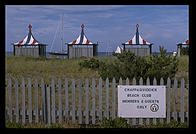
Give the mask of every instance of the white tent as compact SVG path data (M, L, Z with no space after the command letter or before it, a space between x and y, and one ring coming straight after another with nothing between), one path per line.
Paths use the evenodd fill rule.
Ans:
M118 46L115 52L116 53L122 53L122 48Z

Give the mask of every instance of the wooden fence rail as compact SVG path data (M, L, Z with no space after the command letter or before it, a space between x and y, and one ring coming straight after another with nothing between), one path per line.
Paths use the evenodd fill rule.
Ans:
M85 81L72 79L70 83L66 77L63 82L62 78L58 78L57 83L55 83L55 78L52 78L50 84L46 84L42 77L40 81L36 78L32 80L29 76L27 79L23 78L19 79L16 77L8 77L6 83L6 119L8 119L12 122L22 122L23 124L28 123L37 123L41 122L49 124L59 123L86 124L96 124L104 117L108 119L114 119L117 115L117 85L126 85L136 85L136 80L134 77L131 82L127 77L125 82L121 79L117 82L114 77L111 83L109 83L108 77L104 82L100 77L97 81L95 78L90 79L85 79ZM158 122L162 123L164 122L169 123L173 119L177 121L182 122L188 121L189 116L188 115L189 111L188 110L188 93L189 88L187 87L183 78L179 82L176 78L172 81L169 77L166 83L164 84L164 80L161 77L160 81L160 85L167 85L166 86L166 94L167 92L166 101L166 118L128 118L127 122L132 125L147 125L151 123L155 125ZM144 81L141 77L138 85L144 85ZM152 85L157 85L157 81L154 77ZM150 80L151 79L147 78L146 85L150 85Z

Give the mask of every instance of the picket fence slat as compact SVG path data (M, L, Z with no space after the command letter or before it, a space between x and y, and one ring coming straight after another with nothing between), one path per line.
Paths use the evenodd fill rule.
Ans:
M46 123L47 122L46 117L47 116L46 113L46 108L47 110L46 105L47 105L46 103L46 99L45 95L46 97L46 92L45 83L43 78L41 78L41 85L42 99L42 108L43 116L42 120Z
M150 81L149 76L146 81L146 85L149 86L150 85ZM148 117L146 120L146 125L149 125L150 123L150 119Z
M39 100L38 93L38 82L36 77L35 82L35 123L38 123L39 122L38 109L38 104Z
M56 123L56 119L55 110L56 109L55 106L56 105L55 102L55 97L56 99L55 94L55 82L54 77L52 77L51 82L51 104L52 102L51 107L51 114L52 118L51 122L54 123Z
M116 116L116 82L115 78L113 78L112 83L112 118L113 120Z
M68 81L66 77L64 81L65 87L65 122L68 123L69 119L68 121L69 114L68 116L69 106L69 99L68 86Z
M23 76L22 78L22 123L25 124L25 114L26 116L25 109L25 81Z
M95 88L95 78L92 78L92 113L91 111L92 115L92 124L95 124L95 110L96 106L95 105L95 91L96 93Z
M153 80L153 85L156 86L157 85L157 81L155 77ZM156 125L157 123L157 122L156 118L153 118L153 125Z
M59 77L58 82L58 104L59 116L58 114L59 118L58 119L60 120L58 120L60 124L61 122L62 124L62 97L61 84L61 80Z
M75 123L75 81L76 80L72 79L72 114L71 112L72 118L72 123Z
M99 120L102 120L102 80L103 79L99 78Z
M184 80L182 77L181 82L181 104L180 108L181 116L180 114L181 120L180 120L183 124L184 122L184 88L185 88L184 84Z
M12 81L10 77L8 79L8 89L9 103L9 119L12 124L13 119L12 118Z
M31 83L31 79L32 78L28 77L28 113L29 119L29 123L32 123L32 96Z
M18 79L16 76L15 81L15 103L16 107L15 111L16 117L16 123L20 122L19 121L19 109L18 96Z
M174 120L178 121L177 120L177 117L176 106L178 102L177 93L177 84L178 82L176 78L174 80Z
M132 118L132 125L136 125L136 118ZM132 81L133 85L136 85L136 78L134 77Z
M170 117L171 119L170 112L170 107L171 109L170 104L170 92L171 88L170 90L171 82L170 78L168 78L167 81L167 123L170 123Z
M106 111L105 109L106 112L105 113L106 118L109 119L109 80L110 79L106 78L106 87L105 85L106 93L106 103L105 107Z
M131 124L131 118L128 118L127 121L128 124ZM129 80L130 79L126 78L126 85L129 85Z
M50 110L51 112L50 105L50 87L47 87L46 89L46 93L47 99L46 97L47 103L47 113L46 111L47 115L47 122L49 126L51 123L51 114Z
M81 87L82 89L82 83L80 78L79 81L78 85L79 99L79 105L78 109L79 113L79 124L82 124L82 92Z
M85 84L85 93L86 99L85 103L86 101L85 108L85 124L89 124L89 108L88 110L89 106L89 82L87 78L86 77Z
M164 85L164 81L162 77L160 80L160 85ZM160 118L160 123L163 123L163 118Z

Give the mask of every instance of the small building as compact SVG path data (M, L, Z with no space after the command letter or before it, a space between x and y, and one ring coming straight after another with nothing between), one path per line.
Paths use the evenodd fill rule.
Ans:
M122 44L123 45L123 49L126 51L130 51L136 55L137 56L144 56L151 55L152 51L152 43L150 43L144 40L140 35L138 30L139 26L137 23L136 28L136 33L132 39L127 42Z
M35 39L31 31L32 27L32 26L30 23L28 27L29 31L29 32L27 36L22 40L15 43L12 43L13 47L13 51L14 55L21 55L30 56L37 57L41 56L46 57L46 45L39 42Z
M77 39L67 44L68 58L83 57L81 56L90 57L97 56L98 44L97 42L97 44L90 42L87 38L84 33L84 24L82 24L81 27L81 33Z
M178 43L177 46L177 52L178 58L181 54L181 51L183 47L189 47L189 39L188 39L182 43Z

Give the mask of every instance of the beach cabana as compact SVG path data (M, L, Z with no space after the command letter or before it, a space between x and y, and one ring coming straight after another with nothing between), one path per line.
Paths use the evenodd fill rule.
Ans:
M177 46L177 55L180 56L181 54L182 47L189 47L189 39L188 39L182 43L178 43Z
M132 39L127 42L122 44L123 45L123 49L126 51L130 51L134 53L137 56L146 56L151 54L152 52L152 43L150 43L143 39L140 35L138 29L139 29L139 25L137 23L136 28L136 33L133 37Z
M42 56L46 57L46 45L39 42L35 39L33 35L31 29L32 31L32 26L33 25L29 24L28 29L29 31L27 36L22 40L15 43L12 43L13 47L14 56L15 55L21 55L30 56L37 57Z
M76 40L73 41L67 44L68 56L68 58L72 58L84 56L86 57L90 57L97 56L98 43L96 44L97 43L93 43L90 41L88 39L84 33L84 24L82 24L81 27L81 33Z

